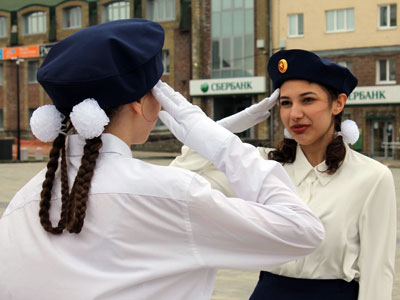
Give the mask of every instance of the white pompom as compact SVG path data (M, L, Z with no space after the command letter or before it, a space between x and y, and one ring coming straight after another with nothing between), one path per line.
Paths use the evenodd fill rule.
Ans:
M73 125L79 135L85 139L91 139L100 136L104 130L104 127L109 123L109 119L103 109L100 107L95 99L86 99L78 104L74 106L70 114L70 118Z
M355 144L359 138L359 130L357 125L354 121L350 120L346 120L341 123L341 134L343 137L343 141L348 144Z
M61 132L62 122L65 116L59 112L54 105L45 105L38 108L34 111L30 120L30 124L32 132L36 138L44 142L49 142L54 141Z
M284 137L288 139L293 139L293 138L289 132L285 127L284 130Z

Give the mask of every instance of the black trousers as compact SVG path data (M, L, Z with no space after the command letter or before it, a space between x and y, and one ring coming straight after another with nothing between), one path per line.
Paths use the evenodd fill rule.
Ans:
M349 282L339 279L301 279L288 277L277 275L263 271L261 271L258 283L249 300L357 300L359 287L358 282L354 281Z

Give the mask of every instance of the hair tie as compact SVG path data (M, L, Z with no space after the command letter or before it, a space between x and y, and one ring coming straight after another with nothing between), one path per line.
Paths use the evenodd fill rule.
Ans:
M60 113L54 105L45 105L38 108L34 111L30 120L30 125L33 135L41 141L46 142L50 142L55 140L60 133L63 133L63 126L62 122L65 117L62 113Z
M74 127L80 136L86 139L91 139L100 136L104 130L105 127L110 121L108 117L102 108L101 108L96 100L91 98L88 98L73 107L72 111L70 114L70 119Z
M352 145L356 143L359 138L359 130L357 124L352 120L346 120L341 123L341 131L337 133L342 136L345 143L350 144Z
M288 139L293 139L293 138L289 132L285 127L284 130L284 137Z

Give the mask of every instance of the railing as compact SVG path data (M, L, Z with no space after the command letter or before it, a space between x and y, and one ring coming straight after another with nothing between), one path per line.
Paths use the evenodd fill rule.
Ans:
M394 157L394 152L393 150L398 149L400 149L400 142L382 142L381 146L384 148L384 156L386 160L388 157L389 148L390 149L392 149L392 153L392 157Z

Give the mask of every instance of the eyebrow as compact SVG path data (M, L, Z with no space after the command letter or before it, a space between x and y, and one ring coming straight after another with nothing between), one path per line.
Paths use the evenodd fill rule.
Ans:
M303 97L311 94L312 95L318 96L317 95L317 94L311 91L307 91L309 92L305 92L299 95L299 96ZM281 96L280 95L279 100L284 99L290 99L290 97L286 96Z

